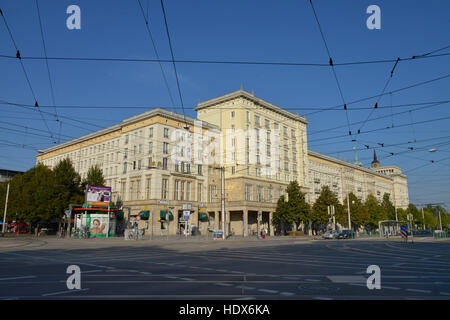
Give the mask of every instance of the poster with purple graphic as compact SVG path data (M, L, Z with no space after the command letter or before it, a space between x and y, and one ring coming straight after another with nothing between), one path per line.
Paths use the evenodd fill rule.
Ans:
M86 204L94 205L99 206L108 206L109 204L110 199L111 195L111 187L99 186L93 186L89 185L87 186L86 195Z

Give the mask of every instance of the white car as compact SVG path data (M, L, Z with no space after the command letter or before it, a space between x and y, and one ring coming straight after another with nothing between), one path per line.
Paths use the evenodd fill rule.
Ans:
M324 239L334 239L338 237L339 233L339 231L335 230L333 231L327 231L323 236Z

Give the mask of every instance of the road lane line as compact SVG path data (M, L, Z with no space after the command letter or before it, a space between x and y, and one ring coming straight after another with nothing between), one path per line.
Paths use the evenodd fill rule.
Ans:
M431 293L431 290L427 290L413 289L406 289L406 291L414 292L423 293Z
M292 296L296 294L295 293L289 292L281 292L280 295L288 296Z
M279 292L275 290L265 289L258 289L258 291L268 293L272 293L274 294Z
M57 292L50 293L44 294L41 295L43 296L51 296L67 293L71 293L75 292L86 291L90 289L88 288L84 288L86 289L69 290Z
M446 292L440 292L441 295L449 295L450 297L450 293Z
M222 286L229 286L227 287L232 286L234 285L227 283L226 283L214 283L215 285Z
M386 286L382 286L382 289L389 289L396 290L400 290L400 288L396 287Z
M236 288L244 289L249 290L253 290L256 288L254 287L250 287L242 285L238 285L240 286L236 286Z
M33 276L28 276L14 277L0 278L0 281L10 280L23 279L36 278L36 276L32 275Z

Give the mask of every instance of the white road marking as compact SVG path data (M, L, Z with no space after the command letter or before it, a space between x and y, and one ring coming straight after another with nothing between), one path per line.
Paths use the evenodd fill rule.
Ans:
M322 297L314 297L314 299L321 300L334 300L332 298Z
M349 283L349 285L358 286L367 287L367 285L366 284L356 283Z
M291 296L295 295L295 293L289 292L281 292L280 295Z
M328 276L326 277L334 283L366 283L367 279L363 276L347 276L343 275L345 276Z
M32 275L30 276L26 276L16 277L0 278L0 281L9 280L23 279L36 278L36 276Z
M275 290L265 289L258 289L258 291L267 293L271 293L275 294L273 293L277 293L279 292Z
M179 279L187 281L191 281L196 280L191 278L186 278L180 277Z
M449 295L450 297L450 293L444 292L440 292L441 295Z
M105 270L91 270L89 271L81 271L82 274L87 273L102 272Z
M387 286L383 286L380 288L385 289L400 290L400 288L396 287Z
M238 286L235 287L237 288L249 290L253 290L256 288L254 287L250 287L242 285Z
M253 297L245 297L243 298L237 298L232 300L254 300L257 298Z
M314 282L320 282L320 280L316 279L305 279L305 281Z
M431 293L431 290L427 290L413 289L406 289L406 291L414 292L423 293Z
M234 286L232 284L226 283L214 283L215 285L222 286Z
M49 293L41 295L44 296L50 296L62 294L67 293L71 293L75 292L86 291L90 289L88 288L84 288L86 289L73 290L69 290L57 292Z

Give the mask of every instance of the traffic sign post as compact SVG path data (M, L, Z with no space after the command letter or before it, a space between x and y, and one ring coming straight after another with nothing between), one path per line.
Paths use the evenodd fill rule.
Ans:
M402 230L400 232L402 237L405 241L406 243L408 239L408 231L406 226L405 225L401 225L400 229Z

